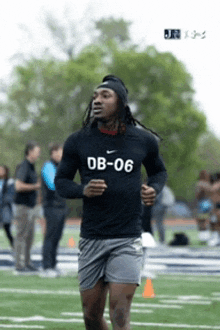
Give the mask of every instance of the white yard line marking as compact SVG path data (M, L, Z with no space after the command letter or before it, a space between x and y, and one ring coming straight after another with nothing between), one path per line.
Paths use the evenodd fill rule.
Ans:
M0 292L3 293L9 293L28 294L37 294L42 295L40 294L47 295L80 295L80 292L78 291L56 290L45 290L29 289L31 290L26 289L8 288L0 288ZM184 299L185 296L167 295L156 295L157 298L171 298ZM189 300L196 299L211 299L201 296L187 296ZM141 297L142 299L142 294L135 294L135 297ZM220 293L212 293L215 295L220 295ZM149 304L145 305L148 306Z
M195 301L186 300L177 299L173 300L160 300L161 303L166 303L170 304L168 303L179 304L184 304L199 305L210 305L211 303L211 301L199 301L193 300Z
M62 312L61 315L64 316L79 317L83 317L83 313L81 312ZM145 310L147 309L141 310L135 309L131 309L131 313L144 314L154 313L153 312L152 310ZM106 311L104 314L105 317L109 317L109 312L107 308Z
M43 294L48 295L46 294L53 295L79 295L81 294L77 291L73 291L69 290L70 291L60 290L56 290L58 291L52 290L37 290L29 289L31 290L25 289L7 288L0 288L0 292L4 293L11 293L28 294Z
M29 326L21 325L15 325L17 324L12 325L4 324L0 324L0 328L4 328L5 330L5 328L22 329L45 329L45 327L43 326L36 326L32 325L34 326L28 325Z
M135 309L131 309L131 313L145 314L145 313L149 314L147 313L153 313L153 311L151 310L145 310L147 309L141 310Z
M62 319L48 318L43 316L37 315L36 316L26 317L9 317L5 316L5 317L0 316L0 320L6 320L14 322L28 322L32 321L43 322L47 322L64 323L83 323L83 319Z
M211 298L200 295L162 295L159 294L155 296L158 298L164 299L169 298L174 299L174 298L186 300L197 300L201 299L204 300L208 300Z
M28 290L28 289L6 288L0 288L0 293L9 293L26 294L47 295L80 295L80 291L54 290L42 290L32 289ZM197 303L196 299L200 299L207 300L207 302L199 301L198 304L209 304L211 303L209 299L213 300L214 298L210 297L211 298L200 296L187 296L165 295L156 295L157 298L174 299L179 299L177 300L161 300L162 303L174 303L174 304L183 302L181 301L184 300L189 300L193 301L189 303ZM170 305L159 305L153 304L152 303L152 307L158 308L156 307L167 308L180 308L180 306ZM136 307L151 307L149 303L144 304L144 303L139 306L140 305L136 305ZM213 295L217 296L216 300L217 299L220 294L220 293L213 293ZM138 297L142 297L141 293L134 296ZM131 306L135 306L134 302Z
M216 277L216 278L212 276L213 277L208 276L208 278L206 274L202 275L201 273L198 277L198 274L190 276L187 276L187 273L184 277L182 273L178 273L177 276L169 275L160 275L164 277L165 277L166 280L170 280L172 281L176 280L178 281L180 280L201 282L220 282L220 276ZM204 278L201 277L205 276L204 277Z
M71 319L51 318L47 318L43 316L33 316L31 317L20 317L22 318L16 317L0 317L0 320L6 320L14 322L29 322L31 321L46 322L65 323L81 323L85 322L81 319L77 319L73 318Z
M61 262L63 261L78 262L78 256L76 255L58 255L57 258L57 260ZM6 260L13 261L14 259L12 255L8 254L0 254L0 260ZM42 255L33 254L32 256L32 260L37 261L41 261L42 259Z
M220 301L220 292L215 292L217 293L212 293L213 296L211 297L207 297L200 295L191 295L186 296L172 295L164 295L160 294L156 295L156 298L159 298L159 302L165 304L163 303L182 304L189 304L194 305L192 304L199 305L209 305L214 301ZM135 297L140 298L142 298L142 294L135 294Z
M194 329L201 329L210 330L208 329L215 330L220 330L220 326L201 325L179 324L171 323L173 324L167 323L155 323L135 322L131 322L131 325L140 326L152 327L155 326L165 328L170 328L175 329L173 328ZM56 322L54 323L84 323L83 319L78 318L80 319L75 318L71 319L64 319L46 318L42 316L35 316L31 317L25 318L20 318L20 322L31 321ZM17 325L6 325L6 327L11 328L27 328L31 329L34 328L39 329L43 329L46 327L40 326L35 326L27 325L29 326ZM18 323L19 318L15 317L0 317L0 320L17 321ZM110 324L109 320L107 322ZM80 314L82 313L78 313L76 314ZM4 324L3 327L5 327Z
M175 305L167 305L159 304L143 303L132 303L132 306L135 307L139 307L144 308L148 307L155 308L161 308L176 309L181 309L182 307L183 306Z
M175 328L190 329L194 329L199 330L197 329L202 329L209 330L207 329L216 330L220 330L220 326L201 325L197 325L183 324L178 324L154 323L147 323L135 322L131 322L131 325L142 326L147 326L151 327L155 326L165 328L170 328L174 329Z
M83 313L81 312L62 312L61 315L66 316L77 316L82 317L83 315Z
M186 296L180 295L168 295L156 294L156 298L165 299L176 299L174 298L178 299L195 300L201 299L204 300L208 300L212 299L211 297L207 297L200 295L190 295ZM135 297L142 298L142 294L135 294ZM220 293L219 294L220 296Z
M206 259L205 262L205 266L204 264L204 259L190 258L156 258L148 261L150 265L155 263L156 264L163 264L170 265L168 264L177 265L186 265L188 266L193 265L191 266L201 265L206 267L209 266L213 265L218 266L220 265L220 260L212 259Z

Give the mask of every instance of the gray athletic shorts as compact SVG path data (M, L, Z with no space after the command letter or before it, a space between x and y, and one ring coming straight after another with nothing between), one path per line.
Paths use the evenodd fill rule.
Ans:
M140 285L141 281L141 271L143 252L141 237L138 238L128 238L106 239L92 239L80 238L79 245L78 272L80 287L81 291L92 289L101 277L105 282L118 283L130 283Z

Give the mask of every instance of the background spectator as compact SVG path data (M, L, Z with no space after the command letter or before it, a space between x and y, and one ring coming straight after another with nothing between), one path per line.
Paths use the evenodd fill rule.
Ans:
M12 206L14 198L14 180L10 178L9 169L6 165L2 165L1 167L0 165L0 222L2 225L10 244L13 249L14 244L14 240L11 231L11 226L13 214L13 210Z
M40 189L41 185L37 180L37 174L34 165L40 155L41 150L39 146L36 142L32 141L27 144L25 148L25 158L22 163L17 166L16 173L15 189L16 191L15 198L16 214L15 212L16 220L16 226L15 255L16 259L15 270L15 274L22 274L26 272L35 271L37 270L31 262L30 257L30 253L34 238L34 229L36 214L35 208L37 200L37 191Z
M61 198L56 191L54 181L58 166L61 160L63 152L63 149L61 145L56 143L51 143L49 146L50 160L44 163L41 171L42 181L42 188L43 208L46 221L46 230L44 238L43 249L43 261L42 259L43 266L43 270L40 274L41 277L56 277L60 274L56 268L57 261L56 258L58 244L61 238L67 212L66 202L65 199Z
M196 218L198 229L198 236L199 240L201 243L205 243L209 240L210 236L209 227L209 223L212 207L211 195L212 193L212 185L210 180L210 176L206 170L202 170L199 174L199 179L196 185L195 191L195 195L197 202L197 213Z

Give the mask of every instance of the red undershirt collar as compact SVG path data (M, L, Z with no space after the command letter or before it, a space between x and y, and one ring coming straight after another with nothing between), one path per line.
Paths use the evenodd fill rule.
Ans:
M100 128L100 131L103 133L110 135L115 135L119 132L116 130L110 131L105 129Z

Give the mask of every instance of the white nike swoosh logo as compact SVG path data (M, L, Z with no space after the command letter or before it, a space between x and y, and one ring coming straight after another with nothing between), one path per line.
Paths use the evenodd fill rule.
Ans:
M117 152L117 150L107 150L107 152L106 150L107 154L111 154Z

